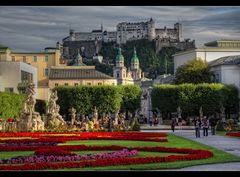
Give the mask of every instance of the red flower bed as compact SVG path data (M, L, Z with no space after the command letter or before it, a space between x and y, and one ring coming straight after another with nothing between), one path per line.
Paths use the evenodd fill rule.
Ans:
M240 132L230 132L226 133L227 137L228 136L240 137Z
M49 169L70 168L80 168L91 167L112 166L121 165L142 164L154 163L169 162L177 161L190 160L196 160L209 158L213 156L213 153L209 151L205 150L204 150L182 149L183 153L187 153L188 150L189 154L187 155L172 155L165 157L156 157L134 158L122 158L104 159L100 159L93 161L74 162L56 163L37 163L33 164L15 165L0 165L0 170L38 170ZM173 148L153 147L152 149L148 147L144 147L140 149L146 149L155 151L156 150L158 151L162 149L162 148L166 150L167 148L170 151L176 150L181 151L181 148Z
M53 163L47 162L28 164L4 164L0 165L0 170L38 170L49 169L72 168L98 167L105 166L130 165L133 164L144 164L153 163L170 162L186 160L196 160L208 158L212 157L213 153L209 151L205 150L198 150L187 148L171 148L158 146L156 147L130 147L111 145L113 146L97 146L75 145L62 145L58 146L54 145L46 145L46 142L52 143L55 142L65 143L66 141L79 140L126 140L149 141L165 142L168 140L159 137L166 137L168 134L160 133L152 133L130 132L89 132L59 133L51 132L47 133L41 132L31 133L28 132L24 133L0 133L0 137L31 137L37 139L5 140L1 140L0 142L9 143L24 143L19 146L12 146L0 145L0 151L35 151L35 155L47 155L66 156L73 155L72 151L92 151L90 150L98 151L113 150L131 149L139 151L156 152L180 153L185 155L172 155L164 157L154 156L155 157L134 158L124 157L89 160L75 162L71 161L67 162ZM26 143L37 143L35 142L45 143L45 145L34 146L30 146ZM69 136L63 136L60 134L69 134ZM58 135L56 136L48 136L50 135Z
M36 155L40 155L51 156L49 155L58 156L62 156L75 155L75 154L68 151L63 150L59 150L58 148L58 150L50 149L37 149L34 154Z
M165 137L168 135L164 133L152 133L134 132L11 132L3 133L5 132L0 132L0 137L27 137L38 138L47 135L52 135L73 134L77 136L86 137L106 136L115 137L123 136L124 137Z

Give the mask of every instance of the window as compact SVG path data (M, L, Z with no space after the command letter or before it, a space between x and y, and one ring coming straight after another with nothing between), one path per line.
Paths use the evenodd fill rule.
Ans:
M50 69L46 68L44 70L44 76L48 76L49 74L49 70Z
M91 85L91 83L87 83L87 85Z
M117 73L117 78L119 78L119 73Z
M63 84L66 86L68 86L68 83Z
M98 85L102 85L102 83L98 83Z
M48 62L48 55L45 55L45 62Z
M33 62L37 62L37 56L33 56Z
M23 56L23 62L27 63L25 62L28 62L26 60L26 56Z
M13 92L14 90L14 88L5 88L5 92Z
M15 56L12 56L12 61L15 61Z
M55 83L55 87L56 87L60 84L57 83Z
M78 83L73 84L76 86L78 86Z

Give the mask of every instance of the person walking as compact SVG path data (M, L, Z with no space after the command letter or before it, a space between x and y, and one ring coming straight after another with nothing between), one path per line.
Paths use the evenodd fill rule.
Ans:
M173 132L175 131L176 121L175 117L174 119L173 117L171 124L171 128Z
M214 135L215 135L216 130L216 126L217 122L214 117L212 117L209 119L209 123L211 128L211 134Z
M204 122L202 122L203 128L203 136L208 136L209 122L208 118L205 116L204 117L202 121Z
M196 138L200 138L200 132L201 126L201 122L200 118L197 118L193 120L195 128L195 132Z

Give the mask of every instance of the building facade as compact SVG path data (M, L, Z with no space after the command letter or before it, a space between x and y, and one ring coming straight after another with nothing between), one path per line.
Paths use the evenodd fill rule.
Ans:
M151 41L155 39L158 40L170 39L172 41L179 42L183 41L182 29L182 25L179 23L174 24L174 28L167 28L165 27L161 29L162 28L156 28L155 25L155 21L151 18L149 21L145 22L139 22L135 23L123 22L118 24L117 27L117 43L120 44L124 44L128 41L142 39L147 39Z
M103 42L108 43L110 42L116 44L124 44L128 41L144 39L148 39L150 41L154 41L155 43L156 53L163 47L176 47L182 49L186 49L195 48L195 41L185 40L183 39L183 35L182 24L178 23L174 24L173 28L166 28L168 27L160 28L156 28L155 21L151 18L150 20L143 22L134 22L136 23L125 22L117 23L115 31L107 31L103 29L103 26L101 26L101 29L93 30L90 32L76 32L70 28L69 35L62 40L61 48L62 53L65 58L70 59L74 58L77 54L77 48L81 49L81 55L85 58L91 59L100 52Z
M47 100L48 98L48 81L49 73L51 66L61 66L61 57L60 50L56 48L46 48L44 52L15 52L11 51L11 49L7 47L0 49L0 62L3 61L22 62L37 68L37 85L38 99Z
M204 46L196 49L189 50L182 52L176 53L174 56L174 73L175 73L177 68L182 65L187 63L189 61L198 58L200 58L208 62L210 62L217 59L222 57L229 56L240 55L240 40L219 40L215 41L204 44Z
M57 86L63 86L61 85L68 86L89 85L117 85L117 80L114 78L105 74L95 70L95 66L85 66L81 65L83 66L70 66L54 67L56 66L51 67L49 79L49 88L51 89Z
M26 83L33 82L35 85L35 87L38 87L37 76L37 68L20 61L1 61L0 64L0 91L3 92L10 92L19 93L19 86L23 84L28 84ZM34 95L37 99L38 95L37 91L35 95Z
M209 62L210 70L213 74L213 78L216 83L220 83L232 85L235 85L239 90L240 92L240 55L236 55L234 56L230 56L222 57L213 61Z
M114 79L115 77L117 80L117 84L120 85L132 85L134 84L141 85L142 72L139 65L139 60L136 53L136 49L134 47L134 51L133 56L131 60L131 66L130 68L126 68L124 64L124 56L122 55L121 48L119 48L118 54L116 57L116 65L113 70Z

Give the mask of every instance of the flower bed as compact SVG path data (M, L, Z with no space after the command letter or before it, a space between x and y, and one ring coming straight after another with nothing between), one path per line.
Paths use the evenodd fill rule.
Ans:
M57 145L58 142L65 143L66 141L81 140L127 140L148 141L167 142L162 137L166 137L167 135L163 133L150 133L128 132L87 132L81 133L77 132L73 133L65 133L70 136L63 136L62 133L42 133L44 132L31 133L25 132L27 133L0 133L1 137L24 137L31 137L36 139L6 140L1 140L1 142L6 144L0 145L0 151L35 151L34 156L22 156L16 157L6 160L0 160L0 170L37 170L50 169L73 168L98 167L138 164L160 163L167 162L171 162L189 160L197 160L209 158L213 156L212 152L205 150L199 150L187 148L172 148L159 146L153 147L130 147L113 145L111 146L98 146L76 145ZM131 157L136 156L138 151L155 152L180 153L177 155L171 155L163 157L162 156L144 157ZM115 151L111 153L103 153L83 155L77 155L72 152L77 151L108 151L106 150Z
M22 156L9 159L6 163L9 164L16 164L33 163L37 163L60 162L74 161L91 160L102 159L119 158L124 157L135 156L139 153L138 152L137 150L132 150L124 149L122 150L109 153L103 153L84 155L80 155L70 154L68 155L64 153L59 154L59 151L57 155L54 153L51 154L47 153L40 153L42 155L39 155L39 153L35 153L37 155L31 156Z
M226 135L229 136L240 137L240 132L227 132Z

